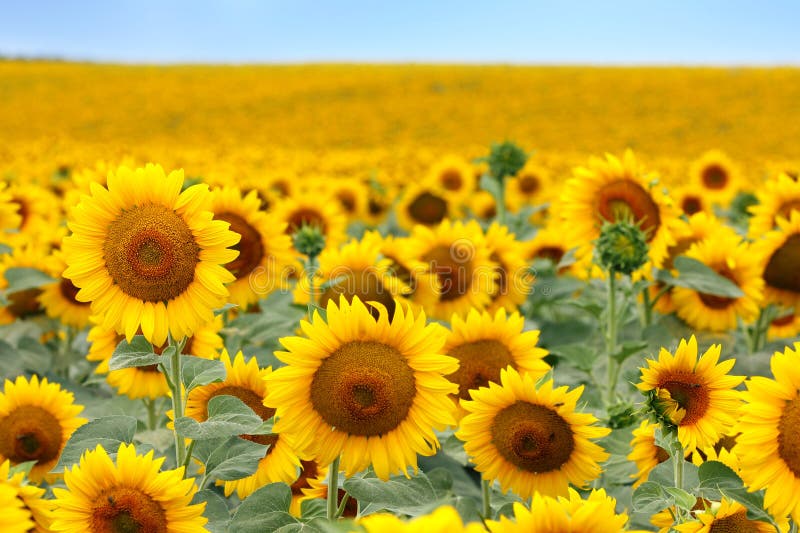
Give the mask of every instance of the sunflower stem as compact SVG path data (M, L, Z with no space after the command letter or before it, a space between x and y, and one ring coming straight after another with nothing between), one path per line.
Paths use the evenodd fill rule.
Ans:
M181 354L185 341L175 341L169 334L169 346L175 348L172 353L171 368L171 382L170 384L174 421L184 416L184 411L183 392L181 378ZM176 466L183 465L186 459L186 450L184 438L179 436L177 431L173 430L174 433L176 453Z
M146 407L147 411L147 429L152 430L156 429L157 420L156 411L156 400L149 398L144 398L143 401Z
M186 457L184 463L183 462L184 472L187 470L192 457L193 451L195 444L196 441L192 440L189 445L186 453Z
M340 503L339 504L337 509L335 518L340 518L343 514L350 497L349 493L345 492Z
M506 225L506 210L505 199L506 179L504 178L499 179L498 196L496 200L497 205L496 208L496 218L497 222L501 225Z
M340 459L338 456L332 463L329 468L328 479L327 510L327 519L331 521L336 520L338 508L338 480Z
M488 520L492 518L491 513L491 481L484 479L482 481L482 501L483 519Z
M674 483L676 488L683 490L683 483L684 465L685 459L683 453L683 447L678 439L676 433L675 440L672 447L672 458L674 470ZM680 524L683 520L683 513L679 507L676 507L676 521Z
M305 269L309 286L308 290L309 294L307 309L308 320L312 322L313 316L313 312L317 305L317 297L314 282L314 278L316 267L316 256L309 256L305 263Z
M606 344L608 358L607 367L607 393L606 397L607 405L611 405L614 400L619 369L617 368L619 364L614 357L616 351L617 335L616 294L616 271L611 268L608 272L608 298L607 321Z
M652 323L652 305L650 301L650 296L649 287L645 287L642 291L643 303L643 327L649 327Z

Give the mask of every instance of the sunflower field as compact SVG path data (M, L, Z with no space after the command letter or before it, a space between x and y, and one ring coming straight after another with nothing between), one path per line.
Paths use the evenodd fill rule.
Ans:
M795 69L632 68L306 65L302 66L127 66L0 60L0 372L0 531L93 533L290 532L797 532L800 518L800 154L800 71Z

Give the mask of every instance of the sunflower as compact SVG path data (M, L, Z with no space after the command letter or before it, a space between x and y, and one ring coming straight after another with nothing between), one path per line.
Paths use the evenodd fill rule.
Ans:
M376 226L383 223L391 209L397 194L396 187L389 184L378 184L372 182L367 192L367 203L365 211L361 220L369 226Z
M709 461L717 461L723 463L737 473L740 471L740 464L738 456L734 450L736 439L738 435L725 435L711 446L693 451L688 459L695 465L699 467L703 463Z
M635 488L647 481L650 472L659 464L668 460L670 458L668 451L656 445L655 436L655 430L659 426L644 419L639 427L633 430L633 437L630 443L631 451L626 458L631 461L635 462L638 472L630 477L635 479L633 486Z
M99 363L95 371L99 374L108 374L106 380L119 394L123 394L133 399L146 398L153 399L168 395L169 389L165 378L155 365L126 368L109 371L109 362L117 346L125 337L104 327L99 317L92 317L91 321L96 324L89 331L87 340L91 343L86 360ZM206 359L215 359L224 345L219 333L222 328L222 319L219 315L212 321L197 328L187 339L182 352ZM153 349L159 355L168 345L164 344Z
M245 362L242 352L237 353L232 362L227 352L223 350L221 358L226 370L226 377L224 381L201 386L190 391L186 404L185 415L203 423L208 417L208 403L212 398L222 395L235 396L253 410L262 420L267 421L273 417L275 410L265 406L263 402L267 392L266 378L272 373L271 368L260 369L254 357ZM269 447L265 451L265 456L260 460L257 471L246 478L224 482L224 492L227 497L235 491L240 498L245 498L259 488L267 484L280 481L290 484L297 478L296 468L300 467L300 462L286 436L278 433L259 435L241 435L241 437Z
M6 533L27 533L34 530L36 525L32 518L30 511L26 508L24 503L18 496L17 490L12 486L4 484L0 484L0 528Z
M674 262L677 257L685 254L695 244L720 233L731 239L737 238L734 230L726 226L717 218L704 212L699 212L685 219L674 219L668 229L668 235L651 248L650 255L653 266L658 269L673 271L673 275L677 275L677 271L674 271ZM664 293L655 304L655 308L662 313L667 314L675 310L672 298L672 288ZM649 288L651 296L655 297L665 287L661 282L655 282Z
M671 191L675 205L684 215L690 217L695 214L700 213L712 213L712 207L708 196L703 192L692 186L682 186Z
M256 191L251 191L245 196L237 189L229 186L212 190L212 208L215 218L230 223L230 230L240 235L241 239L233 248L239 252L239 256L225 267L235 276L236 280L227 287L230 292L229 301L244 309L281 286L287 267L294 261L291 238L285 232L286 224L278 221L260 209L261 202Z
M511 212L516 212L525 206L531 206L541 204L546 201L547 191L551 181L549 170L545 167L529 159L523 168L512 178L506 179L506 202L508 207Z
M415 227L407 244L413 252L413 259L424 265L423 274L433 274L435 278L436 301L429 304L421 299L429 290L415 290L412 299L421 305L426 305L425 310L434 318L449 320L453 314L465 315L472 307L481 310L491 304L492 296L497 290L497 264L490 259L492 250L477 222L473 220L465 223L446 220L434 229L419 225ZM428 277L416 276L416 284L433 281Z
M289 511L294 516L301 516L302 504L304 501L316 499L325 499L327 496L327 483L328 467L321 467L313 460L306 461L301 459L300 470L296 480L289 485L292 493L292 500Z
M14 248L11 254L0 255L0 290L7 289L8 283L5 275L7 270L11 268L22 268L47 269L51 264L47 262L48 250L37 243L27 243ZM25 319L41 314L43 310L40 300L43 289L36 287L18 291L5 295L8 303L4 307L0 307L0 324L6 324L11 323L18 319ZM50 275L57 275L50 270L43 273Z
M465 450L485 480L498 480L503 491L512 490L522 498L528 498L537 492L547 495L567 495L569 483L580 487L599 476L601 469L599 463L607 459L609 454L589 439L604 437L610 429L592 425L598 420L593 415L574 411L583 390L582 386L568 392L567 387L554 388L552 380L545 381L537 390L534 375L520 374L512 367L501 370L500 385L491 381L487 386L471 392L472 401L461 400L461 407L468 412L455 435L465 443Z
M699 261L738 286L743 291L743 296L735 298L707 294L687 287L675 287L672 291L672 299L678 316L695 329L719 332L735 329L739 319L748 324L758 316L763 295L762 262L748 243L742 241L739 236L731 232L717 232L704 240L693 245L684 254L688 257Z
M48 382L45 377L40 380L35 374L29 381L19 375L14 382L5 379L4 390L0 395L0 461L10 460L12 465L30 461L36 461L28 477L35 482L39 482L54 467L65 444L74 431L88 420L76 416L83 410L83 406L74 404L74 397L71 392L64 390L57 384Z
M404 191L394 210L397 222L401 228L411 231L418 225L429 227L434 227L440 224L448 218L456 218L460 217L460 211L454 200L444 191L433 184L412 182Z
M792 211L800 211L800 182L785 174L780 174L776 178L765 181L756 192L758 203L750 207L749 211L752 215L749 221L748 236L754 240L759 238L766 233L777 228L779 219L789 219Z
M47 259L48 263L47 271L52 272L59 276L57 281L41 288L41 293L38 298L41 305L49 317L58 319L64 324L81 330L90 323L91 307L88 302L81 302L76 299L79 290L70 279L60 276L66 267L62 252L55 249Z
M0 530L5 532L12 531L11 525L28 525L22 531L26 533L32 532L45 533L50 531L49 527L52 517L52 501L44 498L46 490L26 483L24 472L20 472L10 475L10 460L5 460L0 465L0 489L6 496L11 495L13 500L0 503ZM16 520L23 514L27 515L24 520ZM8 520L7 525L2 522L3 518ZM5 497L0 494L0 502ZM10 511L14 513L11 516L7 515ZM9 507L14 508L14 512Z
M363 527L367 533L485 533L486 529L478 521L464 524L457 510L448 504L437 508L429 514L415 517L408 522L405 522L393 514L385 513L374 513L357 520L357 524Z
M474 168L469 163L459 156L451 155L447 155L435 162L429 172L426 181L446 194L448 198L452 199L457 202L460 202L475 191L477 183Z
M486 233L486 240L492 250L490 259L498 264L496 277L497 285L496 291L492 296L492 301L489 307L490 312L503 308L512 311L517 309L525 301L532 291L534 277L525 259L525 248L524 244L516 240L515 235L509 232L507 227L494 222L488 229Z
M668 423L677 427L678 439L687 451L711 446L732 429L740 402L740 393L734 389L743 381L745 377L728 375L735 362L734 358L718 363L721 349L720 345L713 345L698 359L697 339L693 336L687 341L682 338L674 355L665 349L661 349L658 360L647 359L648 368L641 368L641 382L636 386L640 391L651 394L659 415Z
M67 470L63 476L67 489L54 488L56 510L52 526L52 530L68 533L83 533L89 531L145 531L154 533L204 531L207 520L202 514L206 504L189 504L197 490L194 479L183 479L184 467L173 470L160 471L164 458L155 458L152 450L144 455L137 455L134 445L122 443L119 447L115 464L104 449L99 444L95 450L85 452L78 464Z
M324 187L327 191L329 195L337 201L341 210L347 217L349 221L354 221L361 220L367 210L368 196L367 188L360 180L349 178L330 179L326 182Z
M338 202L323 191L317 191L313 194L299 194L288 196L275 205L272 211L277 221L284 225L286 234L290 236L304 225L319 227L326 239L326 246L335 246L343 242L346 238L347 218L338 206Z
M768 522L752 520L747 517L747 508L738 503L722 498L718 508L716 505L709 509L695 512L696 521L694 520L673 526L674 530L680 533L703 533L726 532L769 533L775 533L775 527ZM776 521L779 533L787 533L789 529L788 519L779 517Z
M569 498L560 497L557 499L538 492L533 494L530 509L518 502L513 503L513 519L502 515L499 521L487 521L486 525L491 533L560 533L564 532L581 533L618 533L623 530L629 517L624 513L616 514L616 500L606 494L605 489L593 490L584 501L576 490L569 488L568 493Z
M544 375L551 367L542 359L548 354L547 350L536 346L539 336L539 331L523 331L525 318L516 312L507 317L505 309L499 309L493 316L487 312L480 313L473 308L464 320L455 314L451 322L451 330L444 348L444 353L459 360L459 369L447 378L459 386L458 397L465 400L470 398L470 391L487 386L489 382L499 382L501 370L509 366L521 372L528 373L538 378Z
M734 451L739 458L741 468L740 475L751 491L766 489L764 503L768 511L774 516L783 516L791 514L795 521L800 520L800 501L796 496L800 490L800 380L800 343L795 343L793 348L786 347L783 353L776 352L771 359L770 366L774 379L757 376L746 381L747 391L743 394L745 403L740 410L736 431L741 433L737 438Z
M34 183L14 183L8 187L7 193L16 209L20 221L18 226L19 232L6 235L5 238L13 247L20 246L48 235L48 229L58 225L62 215L60 202L51 191Z
M725 153L718 150L709 150L690 165L690 181L691 185L701 190L704 196L719 204L726 205L739 189L742 181L738 168Z
M132 167L136 165L133 157L122 157L118 164L104 160L97 160L93 166L79 168L71 173L69 182L70 186L65 190L63 204L64 209L68 211L79 203L82 195L91 195L91 184L96 183L105 187L107 184L107 175L120 166Z
M440 354L446 338L446 330L437 324L426 325L424 314L415 315L398 305L392 318L382 306L376 318L357 296L351 302L340 296L339 306L330 300L327 306L326 322L315 312L312 322L301 321L301 328L307 336L280 339L288 351L276 352L276 356L289 365L275 371L267 378L268 390L266 405L278 409L275 431L290 433L298 449L309 453L320 465L328 465L341 454L341 468L348 477L372 465L378 477L385 480L394 472L406 473L409 466L416 470L417 454L432 455L438 447L438 440L433 430L455 424L454 407L447 395L457 393L457 387L443 378L457 369L457 360Z
M18 206L13 200L7 189L8 185L6 181L0 181L0 240L5 240L5 233L19 230L22 220Z
M497 215L497 207L495 198L487 191L481 190L471 194L467 200L467 204L471 213L478 218L484 220L493 220Z
M558 266L561 261L569 252L572 247L564 240L564 229L561 221L554 219L550 219L544 227L538 230L536 234L532 240L524 242L524 256L527 261L544 260L549 260L558 274L578 274L581 269L579 262L575 262L570 265ZM585 259L591 261L590 255L581 262L585 264Z
M772 341L778 339L784 339L796 337L800 332L800 314L794 311L790 311L782 314L772 320L768 329L767 334L768 340Z
M792 211L788 219L781 217L777 219L778 230L769 232L752 246L753 254L763 259L762 264L762 277L764 281L764 295L766 303L774 303L785 308L800 309L800 278L797 274L800 270L800 211Z
M228 292L223 283L234 281L234 276L220 265L234 260L239 252L226 248L239 242L239 235L228 230L228 222L212 220L213 214L208 210L210 195L206 185L195 185L182 192L183 171L172 171L167 176L159 165L148 164L144 169L132 170L124 166L108 176L108 189L96 184L91 185L92 196L85 196L71 212L69 227L73 233L63 241L63 248L68 266L64 273L79 289L77 300L92 302L92 312L103 315L103 326L124 334L129 342L140 328L149 342L159 346L166 341L168 333L178 340L188 336L201 325L213 321L213 309L224 305Z
M561 219L565 221L565 240L574 246L580 246L579 255L591 253L591 243L599 237L601 224L606 221L632 220L645 232L649 245L656 246L663 239L667 228L676 215L669 198L651 175L645 173L632 151L627 150L621 160L607 153L605 160L592 157L587 167L574 168L574 177L566 182L561 197L558 212Z
M383 240L379 233L370 230L360 240L354 239L339 248L327 248L319 255L319 266L315 273L314 282L314 294L318 295L318 305L324 308L330 300L337 301L342 294L350 302L354 296L358 296L362 302L376 301L387 308L391 317L394 313L396 298L401 298L411 292L411 288L393 273L392 260L381 257ZM308 299L308 282L301 279L298 285L299 292L297 300L305 303ZM377 317L377 311L372 312Z

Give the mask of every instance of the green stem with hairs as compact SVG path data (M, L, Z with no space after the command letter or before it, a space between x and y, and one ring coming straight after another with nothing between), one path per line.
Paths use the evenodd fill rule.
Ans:
M327 511L327 519L331 521L336 520L338 508L338 480L340 459L338 456L332 463L329 468L328 477Z
M170 386L171 390L173 415L175 421L184 416L184 404L181 374L181 355L185 340L175 341L170 334L169 339L169 346L175 348L171 357L171 373ZM176 465L180 466L184 464L186 460L186 450L184 438L178 435L177 431L173 430L174 433L176 453Z
M608 271L608 300L606 341L607 357L607 386L606 403L610 406L614 400L616 389L616 383L619 373L619 364L613 355L616 351L617 335L616 294L616 273L613 269Z
M506 181L505 177L501 177L497 179L499 184L498 191L498 196L496 200L496 218L497 222L501 225L506 225L506 216L505 195Z
M492 518L491 513L491 481L483 479L482 482L482 505L483 517L485 520L489 520Z
M314 282L314 277L316 269L316 256L309 256L305 263L305 269L309 287L308 286L309 294L307 309L307 313L309 322L313 319L313 314L314 310L317 305L317 297Z
M674 483L676 488L683 490L684 463L685 461L683 447L678 439L677 434L675 436L675 440L672 446L672 458L674 470ZM680 508L676 506L676 519L677 523L681 523L683 520L683 513Z
M652 312L653 308L650 300L650 296L649 287L645 287L642 291L643 303L643 327L649 327L652 323Z
M149 398L144 398L143 401L146 407L147 411L147 429L152 430L156 429L157 420L156 405L156 400Z

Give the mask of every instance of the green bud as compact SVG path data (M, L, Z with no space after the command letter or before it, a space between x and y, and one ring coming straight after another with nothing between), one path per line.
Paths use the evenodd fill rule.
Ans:
M502 180L506 177L516 175L524 166L527 160L527 155L522 149L512 142L508 141L501 143L493 143L487 160L491 175L498 180Z
M612 429L618 429L628 427L636 423L639 419L637 414L637 410L633 404L629 402L623 402L610 406L608 409L608 427Z
M312 226L303 224L292 236L294 247L300 253L312 258L318 256L325 247L325 237L320 228L316 226Z
M610 223L606 222L601 229L600 237L596 240L596 261L604 268L609 271L630 274L645 264L647 260L648 248L644 232L635 224L624 221Z

